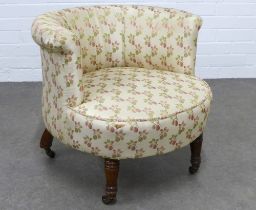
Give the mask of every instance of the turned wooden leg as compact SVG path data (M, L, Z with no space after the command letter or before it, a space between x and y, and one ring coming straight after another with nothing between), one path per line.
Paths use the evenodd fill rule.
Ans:
M189 170L190 174L195 174L199 169L201 161L201 155L200 157L201 151L201 150L203 139L203 134L201 134L198 138L191 143L190 142L191 156L191 167L190 165Z
M102 196L102 200L104 204L111 204L115 203L116 199L117 189L117 183L119 168L119 160L107 159L105 159L105 170L106 182L105 195Z
M52 146L53 137L50 132L46 129L45 129L42 135L40 143L40 147L44 149L46 153L50 158L54 158L55 156L54 150L53 152L50 147Z

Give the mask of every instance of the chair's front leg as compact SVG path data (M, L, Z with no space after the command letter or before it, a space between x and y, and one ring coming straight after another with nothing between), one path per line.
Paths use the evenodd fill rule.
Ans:
M200 166L201 160L201 151L203 139L203 134L200 135L200 136L191 143L190 142L191 156L191 166L189 167L189 171L191 174L195 174L198 170Z
M117 184L119 168L119 160L109 159L105 159L105 170L106 182L105 195L102 196L102 200L104 204L111 204L115 202L116 200L117 188Z
M53 138L53 137L50 132L46 129L45 130L42 135L40 143L40 147L44 149L46 153L49 157L54 158L55 156L54 150L53 152L51 149Z

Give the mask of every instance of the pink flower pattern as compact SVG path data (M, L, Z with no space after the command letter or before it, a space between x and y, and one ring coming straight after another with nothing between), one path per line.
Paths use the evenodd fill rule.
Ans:
M103 6L72 8L44 14L37 17L32 26L32 37L41 48L43 79L42 112L45 125L52 135L64 143L76 149L100 156L116 159L139 158L167 153L190 143L202 133L208 117L212 95L210 88L206 83L195 76L196 44L198 32L202 23L201 18L197 16L186 12L173 9L143 6L122 6Z

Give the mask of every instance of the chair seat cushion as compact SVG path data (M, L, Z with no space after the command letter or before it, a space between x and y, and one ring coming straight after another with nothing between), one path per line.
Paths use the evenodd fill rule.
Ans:
M105 157L119 159L144 157L159 154L163 154L188 144L201 134L205 124L209 111L212 94L210 89L206 82L195 77L187 75L165 71L148 69L133 67L116 67L114 68L107 68L85 74L83 79L84 97L83 103L78 106L67 108L68 114L67 126L72 135L72 141L68 143L77 149Z

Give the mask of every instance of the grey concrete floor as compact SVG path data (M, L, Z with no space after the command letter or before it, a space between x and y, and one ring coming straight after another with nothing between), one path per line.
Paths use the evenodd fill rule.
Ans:
M47 158L43 151L39 148L39 139L44 128L41 116L41 83L0 83L0 210L21 210L26 209L37 210L41 209L54 210L99 210L103 209L122 210L169 210L173 209L186 210L256 210L256 80L250 79L223 79L221 80L207 80L213 91L214 99L211 112L205 133L202 156L203 160L200 172L193 176L188 174L190 152L188 147L176 151L162 156L133 160L121 160L119 183L118 201L115 205L109 206L102 205L101 198L105 182L103 171L103 159L68 148L55 140L53 147L57 154L54 160Z

